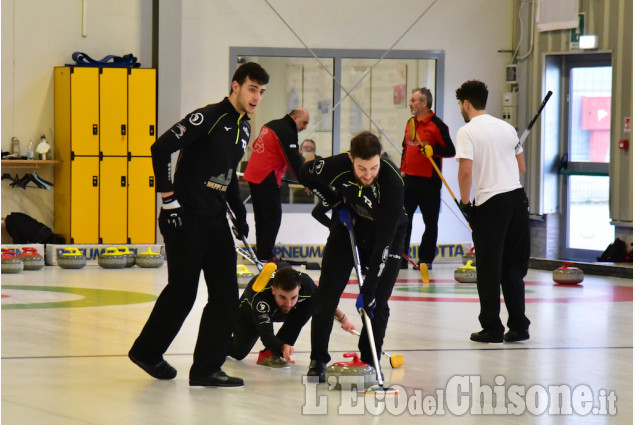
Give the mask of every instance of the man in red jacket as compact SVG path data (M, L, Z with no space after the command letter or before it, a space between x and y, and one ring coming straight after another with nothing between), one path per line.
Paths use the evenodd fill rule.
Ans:
M409 103L413 116L408 122L405 131L400 171L405 183L404 207L409 218L409 223L404 246L404 253L408 255L412 225L412 218L418 206L422 214L425 227L419 248L419 264L425 263L429 270L436 254L436 247L438 231L438 219L441 200L441 192L442 181L435 171L430 161L434 160L440 170L442 166L442 157L453 157L455 153L455 148L450 137L448 127L431 109L433 99L430 90L424 87L413 90ZM406 260L402 260L402 268L407 268L408 264Z
M256 255L262 261L270 261L275 260L274 249L276 238L280 227L282 214L280 185L288 166L296 178L303 161L298 148L298 133L306 128L309 122L309 112L303 108L296 108L282 118L271 121L263 126L258 136L254 141L252 147L253 151L244 174L244 178L249 184L254 213L256 229Z

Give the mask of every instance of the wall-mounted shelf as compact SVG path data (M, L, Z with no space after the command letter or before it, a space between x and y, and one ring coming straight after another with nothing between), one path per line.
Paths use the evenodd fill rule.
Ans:
M42 165L53 165L61 163L59 160L1 160L2 169L17 168L25 169L26 168L37 168Z

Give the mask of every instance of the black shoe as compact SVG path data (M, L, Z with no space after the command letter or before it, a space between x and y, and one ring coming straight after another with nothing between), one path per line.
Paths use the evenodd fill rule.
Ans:
M519 331L509 330L504 336L504 341L507 342L516 342L528 340L530 337L529 333L527 330L523 331Z
M200 378L196 378L190 377L189 384L191 386L221 387L244 387L244 382L241 378L233 377L228 376L223 370L219 370L205 377Z
M403 259L401 260L400 269L408 269L409 265L409 262L407 260Z
M495 336L489 333L485 330L481 330L480 332L475 332L470 335L470 340L477 342L490 343L503 343L503 336Z
M326 382L326 363L315 360L311 360L307 374L307 376L317 376L320 383Z
M131 361L137 365L147 373L155 379L166 380L174 379L176 377L177 373L176 369L163 359L159 363L155 364L148 363L141 360L134 355L131 350L128 355Z

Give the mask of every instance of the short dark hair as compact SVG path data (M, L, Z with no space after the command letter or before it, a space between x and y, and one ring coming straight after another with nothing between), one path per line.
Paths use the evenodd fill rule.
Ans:
M364 160L368 160L376 156L380 156L382 152L382 146L377 136L368 131L363 131L352 138L350 145L350 154L352 158L359 158Z
M460 101L468 100L473 107L477 110L484 110L486 106L488 97L488 91L487 86L483 82L476 80L470 80L463 83L456 91L456 98Z
M264 85L268 84L269 80L269 75L266 71L260 64L253 62L248 62L239 66L236 70L232 78L232 82L235 81L241 86L246 80L248 78L255 82L259 84ZM231 94L231 87L230 92Z
M279 268L276 272L272 282L272 286L276 288L287 292L295 290L299 286L301 285L300 273L289 266Z

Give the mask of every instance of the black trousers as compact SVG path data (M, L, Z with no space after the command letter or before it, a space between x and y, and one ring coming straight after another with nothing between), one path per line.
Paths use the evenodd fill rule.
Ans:
M231 335L238 313L238 288L236 270L236 256L233 239L225 215L221 214L213 219L187 214L184 218L184 227L178 230L164 227L160 219L160 229L164 239L167 258L168 276L168 283L159 296L149 318L131 350L141 359L151 362L158 362L171 344L192 308L196 299L201 270L207 287L208 299L202 314L189 377L203 377L220 369L228 354Z
M281 223L282 214L281 201L281 188L277 185L273 172L261 184L249 183L256 228L256 253L258 258L263 261L270 261L274 256L274 249L277 236Z
M413 216L418 206L424 221L425 228L421 238L419 249L419 263L432 263L436 255L436 249L438 234L438 222L441 200L441 188L442 182L437 176L429 177L421 177L406 175L404 177L404 207L408 216L409 220L404 246L404 253L408 254L410 243Z
M247 356L259 338L258 330L250 310L242 310L239 314L239 319L234 330L229 354L233 359L242 360ZM291 316L287 318L275 335L283 344L294 345L303 327L309 319L309 315L302 317L295 317ZM283 355L278 347L265 347L273 352L273 354L279 357Z
M472 224L477 267L477 286L480 302L479 320L483 329L496 336L502 336L505 329L500 319L500 293L501 287L509 317L507 325L510 330L519 331L528 330L530 322L525 313L525 289L524 278L528 270L530 241L529 236L529 223L528 202L524 189L520 189L496 195L474 209L474 218Z
M329 236L325 245L318 290L315 296L314 309L311 325L311 359L326 363L331 359L328 350L330 335L333 327L334 315L342 294L349 280L354 263L349 234L347 229L339 221L331 226ZM381 353L390 312L388 304L400 267L406 224L404 219L403 225L399 226L389 250L389 256L376 290L376 307L371 322L374 336L376 353ZM367 258L375 242L371 238L367 238L372 232L355 230L362 266L367 263ZM372 365L373 360L367 333L366 327L364 324L358 344L362 361Z

